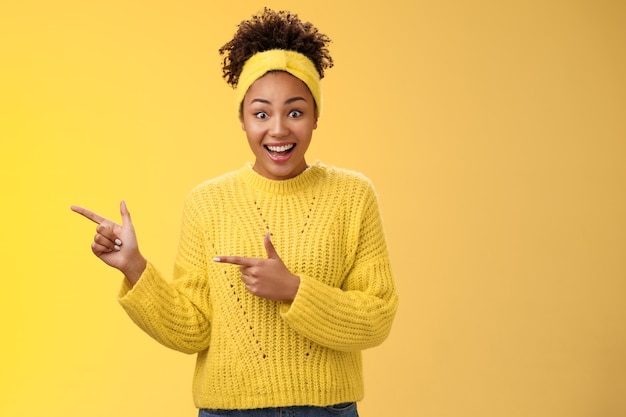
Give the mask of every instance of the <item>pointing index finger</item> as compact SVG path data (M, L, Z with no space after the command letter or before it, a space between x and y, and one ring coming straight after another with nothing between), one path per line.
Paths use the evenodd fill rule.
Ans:
M246 267L253 266L256 262L256 258L251 258L236 256L219 256L212 259L216 262L233 264L241 266L248 266Z
M77 213L98 224L102 223L105 219L105 218L94 212L85 208L78 206L71 206L71 210Z

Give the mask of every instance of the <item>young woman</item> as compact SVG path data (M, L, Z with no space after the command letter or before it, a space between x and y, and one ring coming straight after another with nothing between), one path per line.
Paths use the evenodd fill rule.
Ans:
M361 351L379 344L388 336L397 306L397 297L376 197L370 182L362 174L317 163L309 165L305 158L321 109L320 79L333 63L327 49L329 38L294 14L267 9L240 24L234 38L221 48L224 77L236 90L240 121L256 161L195 187L184 202L180 243L173 280L167 281L140 252L128 209L121 203L122 225L76 205L72 209L99 224L92 248L96 256L125 275L119 302L135 322L153 338L172 349L198 354L193 385L194 400L201 417L217 415L248 416L292 415L297 416L357 416L356 402L363 397Z

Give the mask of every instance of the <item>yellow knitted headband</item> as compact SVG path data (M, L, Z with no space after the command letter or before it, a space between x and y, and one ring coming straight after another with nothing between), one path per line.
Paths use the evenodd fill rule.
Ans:
M270 71L277 70L285 71L304 82L309 89L316 103L318 116L321 108L321 99L320 76L313 62L306 56L298 52L277 49L260 52L255 54L246 61L241 72L237 86L236 93L236 102L239 109L247 91L254 82Z

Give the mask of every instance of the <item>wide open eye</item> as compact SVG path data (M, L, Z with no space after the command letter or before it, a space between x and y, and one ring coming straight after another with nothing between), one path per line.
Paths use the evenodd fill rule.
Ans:
M292 118L296 118L301 116L302 114L302 112L297 110L293 110L289 112L289 117Z
M268 116L266 112L260 111L256 113L255 112L255 117L259 119L266 119Z

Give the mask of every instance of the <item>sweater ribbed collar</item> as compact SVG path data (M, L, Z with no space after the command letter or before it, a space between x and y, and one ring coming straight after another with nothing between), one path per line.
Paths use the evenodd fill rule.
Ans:
M293 178L285 180L273 180L265 177L254 171L252 163L246 163L239 171L239 177L249 186L263 192L277 194L289 194L314 186L325 175L326 167L321 162L317 161L300 174Z

